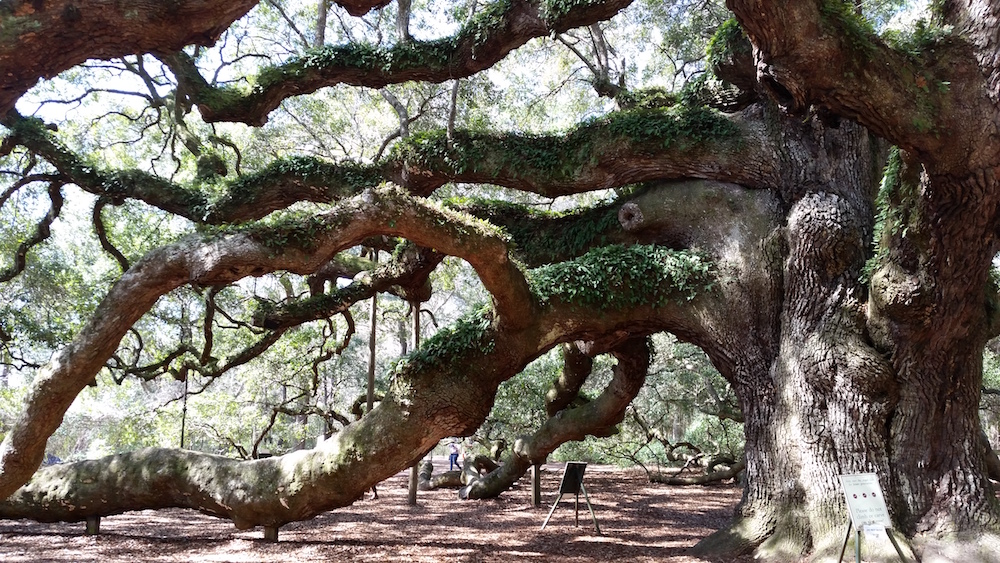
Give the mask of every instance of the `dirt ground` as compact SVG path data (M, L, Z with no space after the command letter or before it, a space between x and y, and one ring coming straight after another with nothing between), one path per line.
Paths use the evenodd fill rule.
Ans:
M327 513L312 520L282 526L277 544L263 541L263 528L239 532L229 522L187 510L146 511L102 518L99 536L85 536L83 523L42 524L33 522L0 520L0 562L296 562L367 561L460 562L501 561L558 562L609 561L692 563L704 560L686 555L689 546L728 523L741 492L731 484L702 487L672 487L648 483L643 472L590 465L583 480L596 514L601 533L597 533L581 494L578 527L575 523L572 495L564 496L544 531L539 529L556 498L563 464L545 465L542 475L543 504L537 508L530 505L530 480L526 478L499 499L484 501L460 501L454 490L420 491L417 507L407 506L407 471L378 485L379 500L371 500L370 494L352 506ZM442 461L436 461L437 471L442 471Z

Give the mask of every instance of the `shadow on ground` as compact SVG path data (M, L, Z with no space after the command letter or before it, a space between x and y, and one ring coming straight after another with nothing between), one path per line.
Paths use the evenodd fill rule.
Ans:
M539 562L610 561L692 563L702 560L686 555L687 549L728 522L741 493L734 485L680 488L648 483L644 473L603 466L589 466L584 481L603 533L597 534L581 494L578 527L572 494L563 497L544 532L539 529L557 495L563 465L549 463L542 472L543 506L531 507L528 478L498 499L483 501L460 501L452 490L421 492L416 508L406 505L408 471L379 484L379 500L366 499L306 522L291 523L281 528L277 545L263 541L262 529L238 531L229 522L187 510L144 511L103 518L99 536L85 536L83 524L43 524L26 521L0 521L0 560L11 562L242 562L327 562L332 561L497 562L516 561Z

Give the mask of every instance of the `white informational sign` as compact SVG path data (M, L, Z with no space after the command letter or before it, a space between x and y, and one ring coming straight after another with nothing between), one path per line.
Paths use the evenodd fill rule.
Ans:
M858 530L866 529L874 524L884 528L891 528L892 524L877 475L873 473L839 475L853 526Z
M887 543L891 542L885 526L880 524L868 524L863 527L863 531L866 539L870 541L886 542Z

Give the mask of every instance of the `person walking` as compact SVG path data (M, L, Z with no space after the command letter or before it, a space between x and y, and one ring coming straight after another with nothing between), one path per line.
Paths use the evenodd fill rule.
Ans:
M459 458L461 451L458 445L457 441L453 440L449 444L449 456L450 466L449 471L454 470L457 466L461 471L461 466L459 462Z

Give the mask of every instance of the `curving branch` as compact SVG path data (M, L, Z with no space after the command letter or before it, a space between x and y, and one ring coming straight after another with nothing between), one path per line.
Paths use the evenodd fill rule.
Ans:
M514 328L522 323L517 319L531 319L537 306L523 275L506 256L506 246L501 237L468 218L439 209L392 188L369 191L328 213L302 222L250 230L212 238L191 237L152 252L131 267L116 283L75 340L59 352L39 374L20 416L0 447L0 496L6 496L27 480L42 461L46 439L61 423L62 415L82 388L89 383L115 351L122 337L160 296L184 284L219 285L281 269L306 275L318 269L335 253L377 233L409 236L414 242L465 258L477 270L487 290L493 292L500 321ZM284 246L274 247L275 241L287 241Z
M650 350L648 341L644 338L632 338L616 345L611 351L618 361L613 377L603 392L596 399L576 408L567 407L554 414L531 436L522 437L516 440L512 452L501 466L471 484L459 494L465 498L490 498L506 490L524 474L531 465L543 463L549 454L562 444L572 440L582 440L588 435L607 436L616 431L612 428L623 420L628 406L638 393L644 382L648 371Z
M727 2L756 48L758 81L785 110L802 114L813 104L823 105L836 113L855 120L882 137L919 156L922 162L977 167L994 165L995 143L983 143L984 132L971 125L994 111L996 101L977 88L951 88L970 76L983 74L977 65L976 50L995 56L995 37L982 37L982 46L969 45L965 38L977 31L958 27L922 44L907 45L906 50L888 45L847 3L816 0L790 3L779 0L731 0ZM964 6L956 11L977 9Z
M591 373L593 366L593 358L582 350L583 343L567 343L562 346L563 364L563 369L560 375L552 384L545 397L545 407L547 415L552 417L568 406L577 398L582 387Z
M587 0L564 4L524 0L518 1L497 1L480 11L453 36L430 41L402 41L387 49L366 45L325 46L261 72L249 92L210 85L201 75L191 58L182 53L163 59L198 106L203 117L207 122L230 121L261 126L285 98L314 92L321 88L341 84L378 88L391 84L415 81L439 83L472 75L491 67L513 50L538 37L543 37L610 18L629 5L632 0Z
M89 59L111 59L142 52L168 52L177 51L188 45L211 45L235 21L257 4L257 0L177 0L169 2L120 2L116 0L49 0L42 2L27 0L13 0L0 4L0 21L5 39L0 44L0 76L5 77L0 87L0 116L13 108L18 98L36 84L39 79L50 78ZM110 29L124 32L108 33Z
M102 197L95 203L92 214L92 222L94 229L102 248L114 258L123 272L128 270L130 266L128 259L112 244L108 238L102 215L103 208L110 202L107 199Z
M563 284L551 269L534 273L539 286L530 306L477 316L438 333L396 367L384 400L374 410L313 450L246 462L176 450L147 450L85 462L47 467L0 506L0 516L69 521L139 509L182 506L232 519L238 527L276 526L354 502L369 486L418 461L444 437L471 434L489 414L497 387L546 350L564 341L587 340L622 353L615 384L600 398L579 409L564 410L557 425L583 418L570 426L586 428L586 420L614 424L618 407L640 384L648 356L636 353L644 335L667 329L696 342L710 334L720 315L726 315L725 299L747 300L748 291L769 291L745 285L760 271L760 262L740 255L731 261L719 291L702 289L693 297L690 274L695 263L653 245L608 247L560 267L575 278L574 284ZM184 284L217 285L281 269L303 275L317 270L339 251L379 233L403 236L473 262L483 246L502 248L502 243L487 232L472 232L477 224L463 216L452 216L400 191L386 188L342 201L336 210L319 216L201 238L191 237L152 252L134 264L111 290L75 340L38 373L23 412L0 448L0 495L8 495L31 476L41 460L47 439L76 395L113 353L122 337L163 293ZM636 199L650 228L656 232L654 207L703 194L697 220L719 224L737 209L756 218L695 240L694 244L727 261L733 245L761 241L762 233L780 225L768 193L726 186L667 186ZM490 292L510 282L503 269L477 268ZM596 293L581 296L572 286L599 288ZM448 246L437 245L437 236L457 239ZM505 318L514 313L525 315L519 322ZM600 303L598 315L590 302L591 297Z
M48 238L51 232L50 228L55 219L59 217L63 203L62 187L64 183L57 181L49 182L48 193L50 201L50 208L46 215L39 221L33 234L18 245L13 258L13 264L4 270L0 271L0 282L9 281L21 273L27 265L27 255L30 250Z
M352 305L370 298L377 293L390 292L408 301L426 301L430 296L429 274L438 266L446 255L429 249L410 246L398 259L384 264L348 285L328 293L317 292L305 299L280 305L270 310L264 311L255 320L256 325L269 329L285 328L347 312ZM335 266L329 264L322 267L328 273L343 264ZM355 275L364 271L359 269Z

